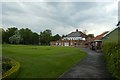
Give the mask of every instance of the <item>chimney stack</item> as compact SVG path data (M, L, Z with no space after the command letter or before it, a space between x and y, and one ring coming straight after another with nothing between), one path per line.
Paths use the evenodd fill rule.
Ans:
M76 32L78 32L78 29L76 29Z

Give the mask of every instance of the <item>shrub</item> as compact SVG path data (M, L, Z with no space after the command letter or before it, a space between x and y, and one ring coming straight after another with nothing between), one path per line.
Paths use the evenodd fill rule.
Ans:
M120 43L103 43L102 48L103 46L102 50L103 48L103 52L107 63L107 67L109 72L112 73L112 76L118 79L119 80L120 80L120 52L119 54L120 50Z
M16 76L19 70L20 66L19 62L15 61L14 59L9 58L5 59L4 63L2 60L3 63L1 64L6 64L1 67L7 69L8 69L9 66L9 70L5 71L2 76L2 79L6 79L7 80L7 78L16 78ZM6 66L7 66L7 67L6 68Z
M12 67L10 63L12 61L10 59L6 58L3 57L2 60L2 74L4 74L4 72L5 72L11 68Z

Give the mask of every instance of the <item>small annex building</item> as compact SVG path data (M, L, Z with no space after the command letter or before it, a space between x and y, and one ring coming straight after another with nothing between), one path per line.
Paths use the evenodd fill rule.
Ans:
M89 44L91 45L90 48L94 50L101 50L102 42L103 35L104 36L110 31L106 31L102 33L103 34L98 35L92 39L91 43Z
M112 30L105 35L104 35L102 39L103 43L116 43L120 42L120 27L118 25L118 27Z

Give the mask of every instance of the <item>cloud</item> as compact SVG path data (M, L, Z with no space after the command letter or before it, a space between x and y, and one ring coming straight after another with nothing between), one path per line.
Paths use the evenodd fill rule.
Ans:
M75 31L76 27L77 28L80 30L88 30L88 33L92 33L96 35L101 33L107 30L107 31L113 28L114 28L117 23L118 14L118 10L117 3L115 2L77 2L23 2L17 1L19 2L3 2L2 5L2 24L4 29L5 29L10 26L15 26L19 28L25 28L27 27L31 29L35 32L39 32L38 33L46 29L51 29L54 35L59 33L61 35L65 34L69 34L71 31ZM96 30L99 28L100 28L98 31Z
M3 0L0 2L14 2L18 1L25 2L116 2L117 1L118 2L120 0Z

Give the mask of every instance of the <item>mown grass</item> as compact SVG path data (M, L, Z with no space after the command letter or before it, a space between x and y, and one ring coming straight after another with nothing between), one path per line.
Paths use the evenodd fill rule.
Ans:
M17 78L57 78L67 70L70 68L79 61L87 54L78 48L70 47L59 47L43 46L39 46L17 45L4 45L3 44L2 49L3 56L5 56L13 58L18 61L19 61L21 66L20 68L20 72Z

